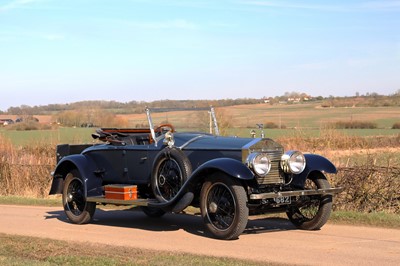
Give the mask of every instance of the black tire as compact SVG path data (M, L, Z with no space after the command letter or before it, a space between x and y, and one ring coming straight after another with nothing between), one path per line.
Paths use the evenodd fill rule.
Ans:
M90 222L95 212L96 208L96 203L92 202L87 202L85 196L84 185L82 180L77 170L73 170L67 174L64 183L62 199L65 212L68 218L72 223L79 224L84 224Z
M332 208L332 195L317 195L309 198L309 201L303 202L301 206L292 206L288 208L287 215L290 221L297 227L301 229L308 230L319 230L328 220L330 216ZM325 189L331 187L325 176L319 172L315 172L310 175L306 181L305 189Z
M192 172L191 164L189 160L186 156L182 151L175 148L171 148L167 147L158 153L156 157L153 165L153 169L151 179L151 186L154 194L156 198L161 202L166 202L172 199L178 192Z
M141 206L141 210L149 217L154 218L158 218L163 216L166 212L161 209L157 208L149 207L145 206Z
M247 195L245 189L239 181L222 173L217 173L212 176L203 184L200 196L200 204L201 214L208 232L215 238L228 240L237 239L240 234L244 231L247 225L249 212L247 205Z

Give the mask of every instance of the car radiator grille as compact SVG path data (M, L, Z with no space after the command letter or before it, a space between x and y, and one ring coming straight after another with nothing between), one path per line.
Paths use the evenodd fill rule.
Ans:
M264 177L259 177L258 176L257 181L260 185L275 184L280 184L284 183L284 181L280 168L280 163L281 157L283 153L280 151L275 151L271 152L267 152L268 155L271 162L271 169L269 173Z

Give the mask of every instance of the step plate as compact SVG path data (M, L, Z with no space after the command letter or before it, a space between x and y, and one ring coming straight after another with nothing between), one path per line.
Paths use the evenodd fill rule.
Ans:
M157 203L159 202L155 199L145 199L127 200L107 199L105 197L101 196L102 197L87 197L86 201L89 202L93 202L105 204L124 205L144 206L148 206L149 203Z

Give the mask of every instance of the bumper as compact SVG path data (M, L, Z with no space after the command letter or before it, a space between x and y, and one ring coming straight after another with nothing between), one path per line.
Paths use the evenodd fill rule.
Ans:
M256 194L251 194L250 197L251 201L252 200L273 199L274 198L289 196L299 196L320 195L332 195L337 194L343 191L345 189L341 187L338 188L320 189L314 190L310 190L290 191L275 192Z

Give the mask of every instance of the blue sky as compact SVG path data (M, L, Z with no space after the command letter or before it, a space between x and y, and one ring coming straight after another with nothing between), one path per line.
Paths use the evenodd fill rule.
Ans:
M315 96L351 96L358 93L376 92L382 94L391 94L400 89L400 0L313 1L309 0L248 0L167 0L0 0L0 110L4 111L11 106L66 103L84 100L149 101L165 99L199 99L254 98L280 95L292 91L305 92Z

